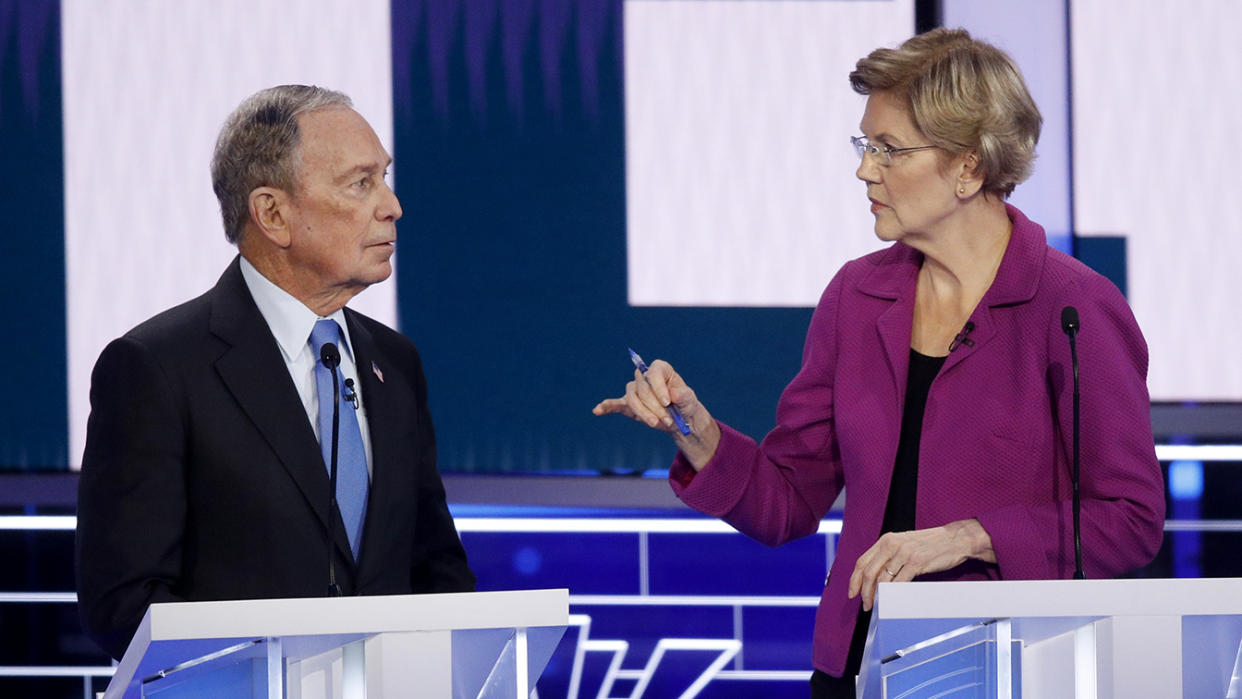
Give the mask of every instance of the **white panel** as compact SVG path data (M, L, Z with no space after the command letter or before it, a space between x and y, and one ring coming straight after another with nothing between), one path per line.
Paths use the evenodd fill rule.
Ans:
M1111 645L1097 644L1098 653L1111 652L1111 658L1099 660L1099 668L1111 670L1111 678L1098 677L1101 688L1111 688L1111 693L1100 692L1100 696L1123 697L1181 697L1183 687L1182 675L1183 647L1182 627L1184 617L1174 616L1117 616L1099 623L1100 627L1111 625Z
M1127 0L1072 2L1075 221L1078 234L1122 234L1128 239L1128 295L1151 350L1149 384L1153 400L1242 400L1242 363L1238 357L1242 334L1238 305L1242 295L1242 218L1237 213L1238 153L1234 143L1242 131L1242 60L1236 39L1242 32L1242 4L1220 0L1143 2L1140 11ZM1088 341L1089 328L1084 327L1080 342Z
M209 162L220 124L243 98L262 88L285 83L314 83L347 92L392 152L391 49L388 0L369 0L344 3L331 0L198 0L179 2L123 0L62 0L66 208L67 312L71 464L80 465L88 409L89 373L103 345L151 315L200 294L212 286L236 250L224 240L217 202L211 189ZM391 324L395 318L395 286L392 280L359 296L351 306Z
M852 92L847 79L857 60L879 46L895 46L913 33L913 2L828 2L707 0L629 1L625 3L625 37L629 298L632 305L813 306L833 273L846 261L879 247L863 184L853 176L858 163L847 139L858 130L865 99Z
M1021 653L1021 696L1025 699L1062 699L1066 697L1075 697L1075 674L1065 672L1066 669L1077 669L1075 665L1075 632L1071 631L1035 642L1024 641Z
M376 697L399 697L411 694L410 677L419 678L417 695L429 697L453 697L452 672L444 669L453 668L452 631L397 632L373 635L365 640L367 686Z
M1032 176L1017 188L1009 200L1031 219L1044 227L1050 236L1067 236L1071 233L1070 194L1068 51L1066 45L1066 10L1062 2L1031 2L1027 0L943 0L943 26L966 28L974 38L988 42L1006 52L1017 64L1032 96L1041 112L1043 124Z

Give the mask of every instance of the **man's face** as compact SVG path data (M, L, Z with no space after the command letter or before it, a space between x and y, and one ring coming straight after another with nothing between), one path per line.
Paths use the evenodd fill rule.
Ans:
M291 234L290 258L297 274L301 277L310 293L331 297L343 292L351 296L370 285L387 279L392 271L390 259L394 252L396 237L395 221L403 214L397 198L384 179L391 159L372 129L358 113L345 107L331 107L299 115L301 167L295 166L298 182L287 213Z

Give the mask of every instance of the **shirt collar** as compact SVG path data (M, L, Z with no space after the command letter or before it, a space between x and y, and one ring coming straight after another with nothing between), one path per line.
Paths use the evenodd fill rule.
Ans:
M304 304L261 274L246 258L242 256L240 263L242 276L256 304L277 342L286 361L291 363L302 351L307 351L310 334L316 321L325 318L317 315ZM351 342L343 308L325 317L336 321L341 328L343 349L352 358Z

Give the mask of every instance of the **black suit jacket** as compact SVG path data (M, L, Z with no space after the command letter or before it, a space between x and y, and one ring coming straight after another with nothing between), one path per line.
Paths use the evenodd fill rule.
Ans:
M339 585L345 595L470 591L475 582L447 507L435 460L435 444L419 353L407 338L369 318L345 309L372 441L372 480L360 557L355 563L339 516L330 517L329 479L320 449L275 340L251 296L235 259L210 292L146 321L105 348L92 374L91 409L79 491L77 547L79 605L88 631L113 657L121 657L150 602L325 596L328 588L329 537Z

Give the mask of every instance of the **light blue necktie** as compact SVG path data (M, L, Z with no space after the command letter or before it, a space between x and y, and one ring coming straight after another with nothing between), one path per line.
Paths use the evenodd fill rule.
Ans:
M330 473L331 463L333 395L331 381L336 380L341 397L339 410L338 447L337 501L354 558L358 559L367 505L369 481L365 451L354 406L345 399L345 390L339 368L333 373L322 363L321 348L328 343L335 343L343 355L344 350L340 342L340 328L335 320L317 320L310 337L310 343L316 359L315 374L319 402L318 421L321 452Z

